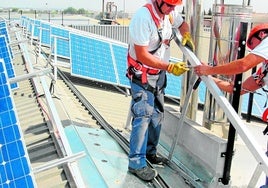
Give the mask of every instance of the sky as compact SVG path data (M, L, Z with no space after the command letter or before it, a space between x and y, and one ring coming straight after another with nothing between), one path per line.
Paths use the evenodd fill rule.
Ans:
M78 9L83 8L87 10L102 11L102 4L103 0L0 0L0 8L29 8L38 10L39 9L57 9L61 10L71 7ZM136 10L147 2L146 0L106 0L103 2L113 2L117 7L117 11L125 11L131 13L135 12ZM268 13L268 9L266 5L268 0L250 0L251 5L253 8L253 12L262 13ZM199 0L200 3L203 3L203 10L209 10L215 2L219 3L222 0ZM225 4L233 4L242 5L243 0L223 0ZM184 4L187 0L183 0ZM247 0L243 1L248 2Z

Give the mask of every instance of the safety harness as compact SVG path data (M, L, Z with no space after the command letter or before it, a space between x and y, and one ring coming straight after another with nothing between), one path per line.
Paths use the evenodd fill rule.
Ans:
M155 75L159 74L160 70L156 69L153 69L149 67L144 66L142 63L132 58L128 53L127 57L128 65L127 73L126 75L128 78L133 80L133 77L137 76L135 74L136 71L140 71L142 72L140 80L141 80L141 84L145 84L148 82L147 78L147 74ZM162 37L162 29L159 21L157 17L154 15L152 7L152 4L147 4L143 6L146 7L148 9L157 28L158 29L159 43L156 49L152 51L151 51L148 53L154 54L161 46L163 42ZM169 19L172 24L173 22L172 17L170 14ZM170 41L169 39L168 43L168 45ZM165 41L164 41L165 43L167 42ZM136 77L135 79L137 79Z
M263 112L262 119L263 121L267 123L267 125L263 132L263 133L265 136L268 132L268 108Z

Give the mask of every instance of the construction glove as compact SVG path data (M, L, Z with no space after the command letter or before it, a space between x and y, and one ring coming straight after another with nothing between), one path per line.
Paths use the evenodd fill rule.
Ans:
M185 32L182 38L182 45L185 46L189 47L193 52L195 49L195 47L190 33L189 32Z
M170 73L174 74L175 76L179 76L185 72L190 70L189 69L188 67L187 69L187 64L184 62L179 62L177 63L170 63L168 66L167 71Z

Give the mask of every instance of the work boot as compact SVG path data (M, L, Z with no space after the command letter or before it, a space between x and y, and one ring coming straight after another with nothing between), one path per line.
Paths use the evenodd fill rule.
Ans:
M168 159L158 156L155 154L151 155L146 155L147 160L152 164L161 165L167 164L168 163Z
M150 181L154 179L157 175L158 174L156 170L151 168L147 166L144 167L140 169L134 169L129 167L128 169L129 171L130 172L135 175L141 179L145 181Z

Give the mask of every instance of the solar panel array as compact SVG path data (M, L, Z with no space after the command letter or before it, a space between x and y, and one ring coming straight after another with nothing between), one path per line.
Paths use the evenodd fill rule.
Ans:
M30 188L34 187L34 181L30 166L29 159L26 148L22 139L21 132L17 118L16 112L14 108L14 103L11 96L11 89L8 83L8 77L7 72L4 65L4 60L0 58L0 187L14 188L17 187Z

